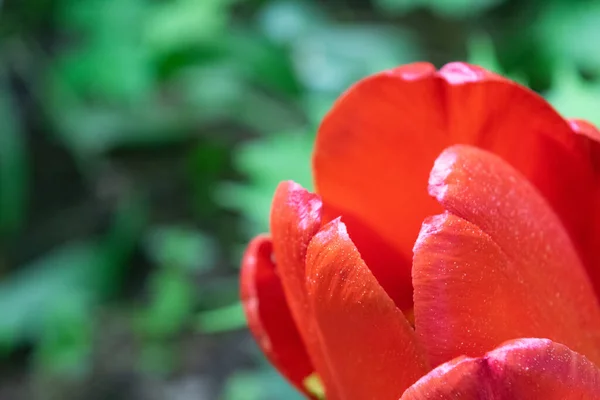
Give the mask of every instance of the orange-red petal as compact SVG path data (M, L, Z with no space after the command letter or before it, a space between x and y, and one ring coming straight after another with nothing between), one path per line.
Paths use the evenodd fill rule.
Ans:
M582 231L579 238L576 239L576 244L582 249L581 251L586 257L586 264L588 273L596 289L597 296L600 298L600 250L600 214L600 130L590 123L583 120L569 120L570 125L575 133L581 135L582 140L587 146L589 150L589 159L595 174L595 185L593 186L594 192L591 198L593 205L587 216L587 231Z
M471 144L498 154L530 180L548 201L575 240L582 241L589 231L589 216L594 204L594 175L584 144L568 124L543 98L525 88L480 68L461 63L451 63L438 72L431 65L422 63L404 66L369 77L356 84L337 101L319 129L313 161L316 187L323 200L325 221L341 215L348 219L348 230L353 238L364 229L374 232L377 240L383 239L397 254L397 259L375 257L367 262L382 285L399 306L410 299L405 298L412 248L424 218L442 211L439 205L427 195L427 177L437 155L445 148L453 144ZM578 249L589 268L596 267L587 255L597 251L597 247L581 245ZM365 235L356 243L359 250L376 248Z
M382 399L398 399L404 390L428 371L422 351L418 344L414 331L406 319L372 274L349 237L344 224L338 218L323 227L310 243L307 255L307 290L317 327L317 331L335 380L339 397L347 400Z
M426 348L430 361L435 365L461 355L477 356L507 340L522 337L545 337L565 344L596 362L600 362L600 308L592 287L579 258L561 222L535 188L517 171L496 155L471 146L457 145L445 150L437 160L431 174L429 190L448 212L426 220L414 248L413 281L415 292L415 322L417 334Z
M309 192L293 181L287 181L279 184L276 190L272 204L270 225L278 271L281 278L292 313L299 327L302 336L306 339L309 335L306 324L309 319L305 285L305 258L308 245L313 236L318 232L321 224L321 212L322 204L319 196Z
M400 400L453 399L475 400L484 399L504 400L525 399L542 399L549 400L600 399L600 370L586 358L565 346L546 339L520 339L505 344L481 358L458 358L440 366L426 375L404 393Z
M384 237L378 232L371 228L356 216L340 211L330 206L324 209L323 221L327 221L344 214L344 221L348 229L349 234L360 252L363 259L380 284L400 309L407 314L411 313L413 308L412 285L410 274L410 268L405 267L411 263L392 243L394 241Z
M307 354L296 326L291 316L275 266L272 259L272 244L270 238L265 235L260 235L251 241L242 259L241 278L241 299L249 327L259 346L272 364L295 386L301 391L306 392L302 381L314 371Z
M597 146L600 142L600 130L591 123L587 121L579 119L569 119L568 121L570 125L574 132L590 139ZM598 154L596 154L591 156L594 160L596 167L600 161L598 158Z
M291 181L281 182L276 190L273 201L271 212L271 231L277 268L290 309L315 370L319 375L325 386L328 400L337 400L336 394L332 389L334 385L318 339L315 334L314 321L309 308L306 292L306 268L305 264L307 248L310 241L320 228L322 217L322 204L319 196L309 192L296 183Z

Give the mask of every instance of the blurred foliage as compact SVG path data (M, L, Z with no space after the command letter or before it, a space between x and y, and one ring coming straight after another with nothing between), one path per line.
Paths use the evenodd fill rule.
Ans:
M503 0L449 0L445 1L427 0L376 0L375 5L385 12L399 13L403 14L414 10L421 7L427 8L442 17L451 18L463 18L476 16L487 10L493 6L500 4Z
M268 230L268 217L272 193L279 181L292 179L311 189L310 157L315 131L334 99L360 77L400 64L426 59L439 66L450 61L465 59L507 76L543 94L563 115L600 122L600 2L591 0L369 0L365 2L293 0L0 0L0 207L0 368L6 371L0 386L0 398L87 399L95 392L94 399L217 398L240 400L299 398L266 363L246 331L237 288L238 263L245 244L252 235Z
M24 143L21 122L18 118L16 110L9 92L9 83L4 65L0 64L0 120L4 121L2 134L0 136L0 234L10 234L17 229L23 220L27 201L27 176L28 170L27 155Z

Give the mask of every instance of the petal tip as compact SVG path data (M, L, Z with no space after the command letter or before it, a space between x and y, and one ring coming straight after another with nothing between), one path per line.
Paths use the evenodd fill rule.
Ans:
M413 255L418 253L419 249L426 245L429 240L430 240L431 236L437 233L441 230L443 225L447 222L451 214L445 212L445 213L428 217L424 220L422 224L421 229L415 242L413 250Z
M450 84L454 85L458 85L466 83L488 80L498 80L503 78L481 67L462 62L452 62L445 65L440 69L439 74L442 77Z
M314 246L315 245L323 246L327 246L337 239L348 240L350 239L347 230L346 225L341 221L341 217L337 217L329 222L322 226L318 233L317 232L310 242L315 242Z
M447 180L452 171L454 166L458 160L457 148L461 146L453 146L444 150L435 161L429 177L428 186L428 193L440 201L444 198L448 188Z
M569 119L568 121L569 125L574 132L585 136L597 142L600 142L600 130L592 123L588 121L580 119Z
M424 78L432 75L436 73L436 69L434 65L430 63L426 62L417 62L409 64L403 65L387 71L384 71L383 74L385 75L397 77L407 81L412 81Z
M309 192L305 189L299 184L292 180L284 180L286 181L282 181L277 185L276 192L274 193L285 192Z

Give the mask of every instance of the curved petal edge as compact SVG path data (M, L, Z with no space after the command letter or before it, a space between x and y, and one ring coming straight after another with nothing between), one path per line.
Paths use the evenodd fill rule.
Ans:
M546 337L565 344L596 362L600 362L600 306L581 261L565 229L545 200L526 178L499 157L489 152L468 145L456 145L445 150L436 161L430 177L430 192L448 212L425 220L414 248L413 275L416 332L427 351L431 364L436 365L461 355L477 356L507 340L523 337Z
M413 329L404 316L374 277L348 235L345 225L338 218L325 225L311 241L307 255L307 289L311 307L316 322L317 332L336 383L339 397L348 400L381 399L397 399L406 388L429 370Z
M402 395L401 400L451 399L489 399L502 400L525 399L565 400L574 399L600 399L600 369L586 358L563 345L546 339L526 338L508 342L479 358L470 358L462 357L441 365L419 380Z
M303 382L314 370L296 326L292 318L275 265L272 260L272 244L270 238L266 235L260 235L251 241L243 257L242 262L240 288L242 304L250 330L259 346L272 364L299 390L308 395Z

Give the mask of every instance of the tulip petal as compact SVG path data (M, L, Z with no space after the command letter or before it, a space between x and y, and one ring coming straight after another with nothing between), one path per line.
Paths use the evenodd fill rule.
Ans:
M589 139L596 144L600 143L600 130L591 123L587 121L578 119L569 119L568 122L572 129L575 133L580 134ZM596 158L594 161L596 162L595 166L599 160ZM595 155L598 156L598 154Z
M344 214L344 221L348 229L349 236L360 250L361 256L381 285L399 308L406 314L412 313L413 304L412 293L412 285L410 273L410 268L403 267L411 262L391 244L388 239L382 237L375 231L364 224L361 220L329 206L324 212L323 220L327 221Z
M580 247L583 253L588 256L586 263L588 273L596 289L597 296L600 298L600 251L596 250L600 248L600 130L590 123L582 120L569 120L572 130L583 138L584 142L589 148L589 158L594 170L596 179L594 187L595 191L591 199L593 202L593 206L588 215L587 231L581 231L580 237L576 238L576 242Z
M421 63L401 67L366 78L349 89L335 104L319 128L313 162L316 188L324 203L324 220L328 221L342 214L352 238L365 229L374 233L377 240L384 238L398 258L392 262L390 257L365 259L379 281L400 308L404 308L408 274L411 267L411 251L423 218L441 212L440 206L427 195L427 177L435 159L443 149L453 144L472 144L497 154L528 178L543 194L575 240L585 237L589 229L589 215L593 205L594 177L585 146L576 136L567 122L540 96L525 88L480 68L461 63L453 63L436 72L432 65ZM370 242L368 233L355 242L361 253L375 253L376 244ZM582 256L595 252L598 246L580 248ZM591 268L597 265L586 257L585 261Z
M565 346L546 339L519 339L505 344L481 358L469 358L463 357L451 361L438 367L422 378L404 393L400 400L453 399L489 399L502 400L525 399L565 400L574 399L600 399L600 370L589 360Z
M271 229L275 257L278 271L291 312L309 356L325 387L328 400L336 400L335 386L321 347L315 332L314 321L308 303L306 292L306 269L305 264L307 248L310 241L320 228L322 218L321 214L322 204L319 196L309 192L296 183L287 180L279 185L274 196L271 212Z
M294 182L289 181L280 183L275 193L271 211L271 230L278 271L281 278L292 313L298 324L303 337L309 336L303 322L309 319L305 285L305 260L307 247L311 239L319 230L321 223L321 201L318 195L310 193Z
M424 355L418 344L414 331L404 316L374 277L351 241L342 222L337 218L323 227L310 243L307 254L307 291L318 328L318 334L337 385L339 397L347 400L382 399L397 399L408 386L429 370L424 361Z
M499 157L471 146L458 145L446 149L437 160L431 174L429 190L448 212L426 220L414 248L413 275L416 331L425 346L430 362L435 365L461 355L477 356L507 340L522 337L545 337L564 344L595 362L600 362L600 308L589 280L566 231L547 203L524 177Z
M306 394L303 382L314 370L309 359L296 326L292 319L276 269L272 259L272 244L270 238L262 234L251 241L243 257L241 273L241 298L249 327L258 344L271 363L295 386Z

